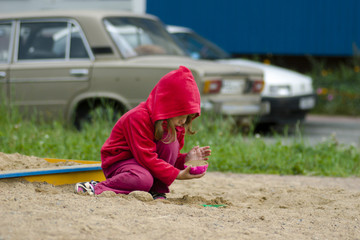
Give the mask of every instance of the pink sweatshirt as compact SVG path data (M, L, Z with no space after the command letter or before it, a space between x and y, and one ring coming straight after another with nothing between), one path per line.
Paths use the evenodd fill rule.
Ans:
M178 70L174 70L162 77L151 92L147 100L129 111L121 117L115 125L109 137L104 144L101 151L102 168L106 168L118 161L134 158L155 177L169 186L176 178L180 170L184 168L184 162L186 155L179 152L178 158L175 167L159 158L156 152L156 146L154 134L154 125L156 120L163 120L178 116L192 114L196 113L200 116L200 94L196 83L190 70L184 66L180 66ZM184 137L185 131L183 127L177 127L177 137L181 150L184 145Z

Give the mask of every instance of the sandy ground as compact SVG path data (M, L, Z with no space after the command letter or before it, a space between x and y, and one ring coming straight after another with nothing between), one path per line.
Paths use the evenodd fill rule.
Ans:
M46 183L31 183L16 179L0 180L0 240L33 239L88 239L173 239L307 239L360 239L360 178L337 178L265 175L251 175L209 172L202 179L183 181L175 181L167 200L159 200L153 201L148 193L136 192L128 196L112 194L108 192L95 197L73 193L73 185L53 186ZM4 162L20 160L27 161L41 159L14 154L0 154L0 166L13 166ZM226 207L205 207L201 204L215 204L226 205Z

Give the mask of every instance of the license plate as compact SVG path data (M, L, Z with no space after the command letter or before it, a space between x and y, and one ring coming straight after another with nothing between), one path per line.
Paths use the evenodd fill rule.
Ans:
M241 94L243 91L245 86L245 82L240 80L223 80L221 91L221 93L226 94Z
M315 98L313 97L303 97L305 98L301 98L299 104L299 108L303 110L310 109L314 107L315 105Z

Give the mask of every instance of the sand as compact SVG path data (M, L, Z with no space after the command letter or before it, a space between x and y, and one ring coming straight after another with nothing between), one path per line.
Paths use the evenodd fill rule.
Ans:
M149 194L144 192L135 192L127 196L107 192L95 197L73 193L73 185L54 186L46 183L31 183L17 179L0 180L0 240L33 239L77 239L141 239L180 239L331 239L360 239L360 178L340 178L266 175L251 175L211 172L207 172L203 178L194 180L174 181L167 200L153 200ZM22 159L22 163L28 160L41 161L40 158L25 156L18 154L0 154L0 162L3 166L6 159L14 162ZM207 205L222 206L217 207Z
M18 153L13 154L9 154L1 153L0 151L0 171L18 170L25 169L51 168L59 166L65 166L76 165L76 163L72 162L66 162L50 163L45 160L42 158L31 156L22 155Z

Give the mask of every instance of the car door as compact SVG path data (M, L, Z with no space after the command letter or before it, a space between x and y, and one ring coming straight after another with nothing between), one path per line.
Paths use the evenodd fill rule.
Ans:
M11 41L13 34L13 28L14 30L13 23L10 21L2 21L4 22L0 22L0 103L2 104L7 101L9 96L8 95L9 91L8 87L9 73L9 65L11 58L11 54L12 46Z
M10 91L10 98L12 103L26 113L30 114L35 110L46 118L51 117L63 117L71 99L88 88L92 65L93 56L85 38L78 24L74 20L60 19L53 19L45 20L21 20L17 22L16 28L15 58L10 67L9 75Z

